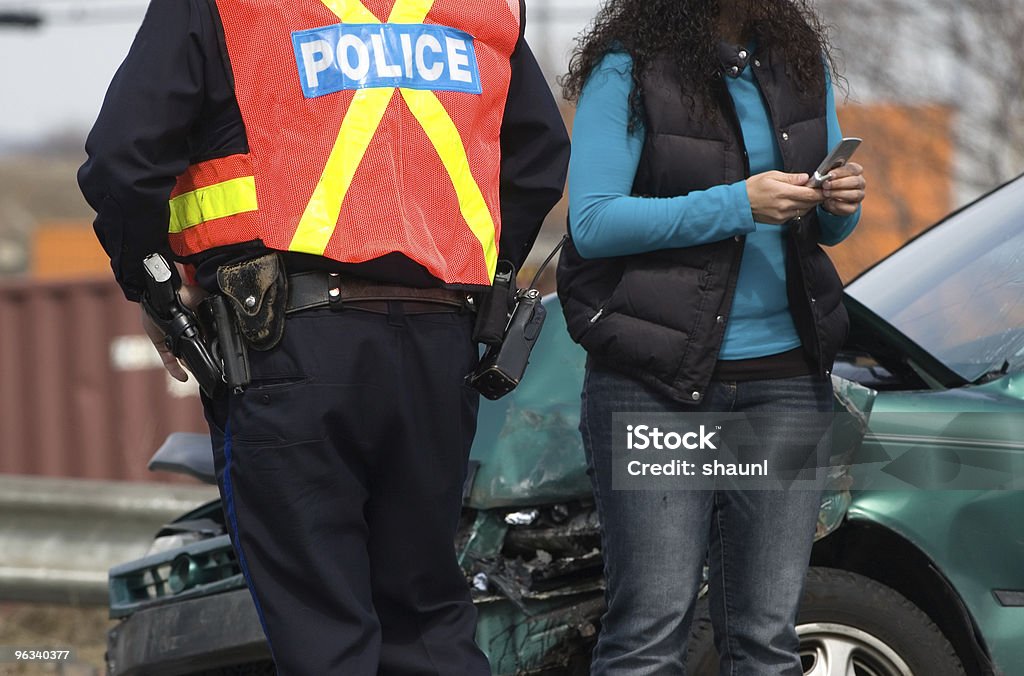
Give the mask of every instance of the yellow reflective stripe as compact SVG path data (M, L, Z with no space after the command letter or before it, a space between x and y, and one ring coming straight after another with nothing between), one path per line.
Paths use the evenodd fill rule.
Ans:
M382 22L358 0L322 0L320 1L344 23L360 23L373 24ZM397 0L388 18L388 23L422 23L432 7L434 0Z
M478 185L471 172L467 155L460 135L451 118L433 92L401 88L400 93L431 141L451 179L458 197L460 210L469 227L481 245L488 272L488 279L493 279L498 256L495 238L495 226L489 209Z
M342 203L371 140L375 134L385 111L394 93L394 89L362 89L357 91L342 123L336 140L321 177L301 218L289 246L289 250L322 255L336 227Z
M338 16L341 21L347 23L380 23L380 20L358 0L321 0L322 3L331 11Z
M258 206L254 176L244 176L194 190L175 197L169 201L170 211L169 233L180 233L184 230L215 219L257 210Z
M350 104L323 172L289 245L289 250L322 255L335 230L342 205L353 178L393 96L394 89L359 89ZM483 195L470 170L468 159L460 134L443 106L432 91L400 89L402 96L434 146L453 183L459 202L460 211L481 246L490 279L496 271L497 253L494 223ZM396 0L388 19L388 23L422 23L433 6L433 0ZM381 23L359 0L320 0L327 7L346 23Z
M317 185L301 217L289 246L289 250L319 255L323 254L335 230L342 205L352 180L379 125L385 111L394 93L394 89L371 89L359 89L353 97L342 123L336 140ZM344 22L381 23L376 17L357 0L320 0ZM392 9L392 16L398 15L416 22L423 22L432 5L432 0L398 0Z
M433 5L433 0L397 0L393 7L388 19L388 23L407 23L418 24L423 22Z

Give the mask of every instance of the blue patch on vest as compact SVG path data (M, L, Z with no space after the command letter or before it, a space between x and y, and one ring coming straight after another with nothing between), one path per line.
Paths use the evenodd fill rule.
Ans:
M305 98L312 98L347 89L378 88L405 88L438 91L453 91L480 94L482 90L473 37L463 31L440 25L383 23L379 24L340 24L319 28L293 32L292 39L300 82Z

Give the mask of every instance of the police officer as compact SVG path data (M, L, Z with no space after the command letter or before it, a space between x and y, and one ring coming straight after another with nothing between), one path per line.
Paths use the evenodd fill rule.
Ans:
M411 674L480 675L490 673L485 656L474 643L475 612L453 548L469 449L475 430L478 396L461 383L478 360L465 294L488 288L499 257L521 265L545 216L561 194L568 155L568 137L546 83L523 37L524 6L512 0L153 0L130 52L115 76L87 145L88 159L78 174L83 193L97 212L95 228L128 299L138 301L144 291L142 259L155 251L184 264L191 275L182 297L221 292L241 317L250 309L258 331L283 321L283 332L248 336L251 383L244 391L204 399L229 531L280 674ZM171 374L185 376L157 340Z

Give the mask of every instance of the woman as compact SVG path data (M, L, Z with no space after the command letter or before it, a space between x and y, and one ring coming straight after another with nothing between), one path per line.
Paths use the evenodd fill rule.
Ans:
M840 137L831 88L829 49L821 26L803 0L610 0L581 40L563 84L568 99L577 101L569 185L571 239L559 265L558 287L570 332L589 352L580 423L603 527L608 608L594 656L593 675L681 674L696 595L706 560L709 566L709 602L723 674L802 674L794 625L820 502L819 490L612 490L612 413L743 412L754 416L762 457L793 463L792 448L821 439L831 405L830 368L848 328L838 276L819 244L836 245L855 228L865 187L861 166L851 161L817 189L803 184Z

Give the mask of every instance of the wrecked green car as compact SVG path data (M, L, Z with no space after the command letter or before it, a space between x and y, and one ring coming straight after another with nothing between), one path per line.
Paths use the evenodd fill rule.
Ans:
M853 329L833 375L841 422L835 431L830 487L823 498L815 547L798 622L804 672L811 676L939 676L962 674L1024 674L1024 427L1024 179L1018 179L957 212L860 277L846 289ZM547 322L522 385L506 399L482 404L456 550L479 611L477 638L497 674L585 675L604 609L599 529L577 427L585 355L567 336L557 300L549 296ZM109 674L274 674L260 625L225 531L220 502L210 502L166 525L157 535L149 555L110 570L110 615L122 621L109 633ZM212 482L212 461L208 438L174 434L151 462L151 468L185 472ZM702 676L718 673L707 610L693 623L688 674Z

